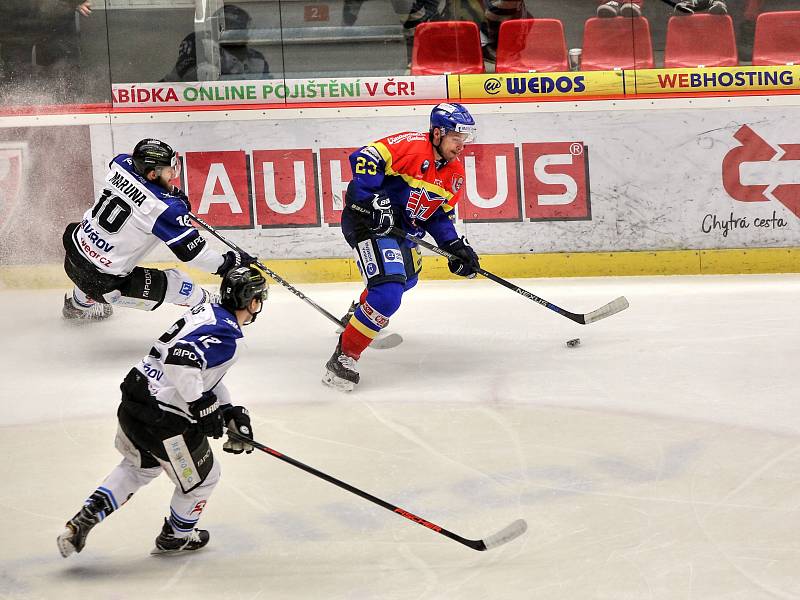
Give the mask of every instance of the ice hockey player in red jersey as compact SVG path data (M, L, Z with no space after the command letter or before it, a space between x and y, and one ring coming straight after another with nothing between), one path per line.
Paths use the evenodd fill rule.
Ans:
M220 476L220 469L207 439L223 437L224 425L245 438L254 439L249 414L243 406L234 406L222 379L238 358L243 326L255 321L267 297L267 282L261 273L252 267L239 267L228 272L221 283L219 304L204 303L192 308L156 341L146 356L128 373L120 387L123 396L117 411L118 425L115 446L124 458L85 501L84 505L67 523L57 542L60 553L65 557L83 550L90 530L127 502L137 490L165 471L175 486L169 508L169 515L155 541L154 554L183 552L200 549L209 542L209 532L195 527ZM237 454L254 451L252 445L229 436L223 447L224 451Z
M365 146L349 155L353 178L347 189L341 223L344 237L352 249L366 286L358 302L351 307L352 313L327 365L322 382L343 391L351 391L360 380L356 364L363 352L399 308L403 294L416 285L422 265L420 252L417 244L388 235L393 226L419 237L429 233L440 247L458 258L447 265L454 274L473 278L479 265L478 256L463 236L459 236L454 225L454 208L463 193L465 171L459 157L466 144L474 140L476 132L475 120L464 106L454 103L441 103L431 111L429 132L406 132L392 135Z
M101 320L112 315L112 306L122 306L144 310L155 310L164 302L186 306L194 306L209 300L209 293L192 282L188 275L177 269L161 270L137 266L139 261L161 242L165 243L178 259L196 268L223 276L232 268L251 265L255 259L245 253L231 251L221 254L207 245L206 241L192 225L188 216L190 208L187 196L170 182L179 176L180 164L177 155L169 145L157 139L143 139L135 146L132 155L120 154L111 161L102 191L94 206L85 213L80 223L70 223L62 236L66 253L64 266L66 273L75 285L72 294L65 297L62 315L67 320Z

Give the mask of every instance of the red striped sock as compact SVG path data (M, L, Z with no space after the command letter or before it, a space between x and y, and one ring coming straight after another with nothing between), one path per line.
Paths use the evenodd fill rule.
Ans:
M342 344L341 346L343 353L357 360L360 358L361 354L370 344L373 340L360 332L354 327L349 322L342 334L341 340Z

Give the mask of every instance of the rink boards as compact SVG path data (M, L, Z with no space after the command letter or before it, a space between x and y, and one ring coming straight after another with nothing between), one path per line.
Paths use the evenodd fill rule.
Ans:
M800 103L795 95L721 98L491 104L470 104L479 126L479 139L461 155L467 172L456 225L483 257L485 267L508 277L656 274L798 272L800 200L800 138L792 126L800 117ZM359 278L338 228L344 190L351 177L347 155L360 145L394 132L426 129L430 105L288 109L216 109L157 112L86 112L71 114L0 117L0 228L8 249L0 259L4 265L44 265L38 269L3 268L6 284L27 280L53 281L47 266L61 261L60 234L67 222L79 218L101 186L109 160L117 153L128 152L140 138L156 136L170 142L183 155L182 186L188 193L196 213L249 251L272 259L273 268L298 281L333 281ZM444 264L431 257L426 268L428 278L449 276ZM155 262L173 259L165 248L151 256Z

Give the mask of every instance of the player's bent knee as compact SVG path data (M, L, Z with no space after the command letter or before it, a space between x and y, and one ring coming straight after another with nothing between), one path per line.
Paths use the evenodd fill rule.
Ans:
M404 289L404 284L395 282L386 282L369 288L365 302L376 311L388 318L397 312L401 304L402 296Z
M103 295L104 300L112 305L149 311L155 310L163 303L167 290L167 276L161 270L140 267L136 267L124 280L120 287Z

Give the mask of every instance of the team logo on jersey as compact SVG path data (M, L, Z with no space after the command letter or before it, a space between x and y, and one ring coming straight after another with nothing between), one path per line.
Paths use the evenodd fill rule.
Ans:
M24 190L27 148L27 142L0 144L0 232L4 231L10 224L12 215L21 203Z
M201 500L196 503L194 507L190 513L190 515L192 515L196 513L201 514L206 505L207 501L205 500Z
M425 188L417 188L410 191L406 208L410 219L419 219L424 221L431 217L446 199L438 197L431 198L428 192Z
M430 165L430 161L426 159L427 160L424 160L421 166L421 172L423 173L427 172L428 169Z
M187 297L191 295L193 288L193 284L189 282L183 282L180 289L179 294Z

